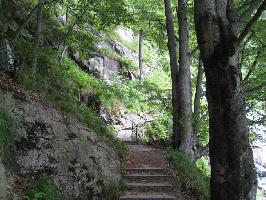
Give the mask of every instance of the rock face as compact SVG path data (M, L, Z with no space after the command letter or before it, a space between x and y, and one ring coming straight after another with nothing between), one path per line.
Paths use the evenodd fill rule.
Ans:
M123 38L123 40L131 43L134 42L134 38L135 38L133 30L127 28L121 27L120 27L116 29L116 31L118 34L118 36L119 34L122 40Z
M107 51L111 55L101 55L98 53L91 53L89 58L83 59L80 57L79 53L71 50L69 52L70 57L84 70L93 75L107 82L117 81L122 79L129 80L135 79L139 77L139 68L133 69L129 69L125 66L119 60L115 60L115 58L112 58L112 54L119 56L129 61L138 65L138 52L130 50L129 48L120 42L112 39L107 41L107 36L103 34L103 35L95 30L90 26L88 26L88 31L96 37L103 40L95 44L97 50L103 50ZM119 35L124 41L133 42L134 40L134 34L132 30L125 28L120 27L116 31ZM145 77L151 74L155 71L155 68L144 63L144 67L143 72ZM105 40L102 39L105 38Z
M50 176L55 184L64 195L64 199L69 200L98 199L103 187L119 180L120 178L120 163L118 158L114 151L104 144L100 142L96 134L86 127L86 125L69 116L66 116L53 108L42 104L35 100L29 100L26 96L26 101L13 97L17 95L13 92L7 92L0 89L0 105L12 111L18 122L17 137L14 143L5 154L3 161L5 165L5 169L12 173L14 176L23 178L26 182L31 182L35 177L43 174ZM5 174L2 168L0 171L1 177ZM1 184L0 191L4 190L3 186L7 184ZM11 192L7 192L7 196L13 195ZM4 180L9 177L4 177Z
M15 61L13 52L11 48L8 40L7 39L3 39L5 40L1 41L0 48L0 68L2 68L7 71L13 72L15 71L14 66Z

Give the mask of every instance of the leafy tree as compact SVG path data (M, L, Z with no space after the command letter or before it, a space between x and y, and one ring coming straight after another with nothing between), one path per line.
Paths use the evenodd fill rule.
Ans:
M249 144L248 135L246 124L246 114L244 100L244 95L241 80L241 72L238 59L241 44L250 31L254 23L258 20L266 6L266 1L259 1L258 5L245 1L244 3L249 5L239 18L237 15L235 5L232 1L224 0L218 2L211 0L195 0L195 22L198 41L206 73L207 89L207 96L209 108L210 119L209 123L210 129L210 160L212 169L211 178L211 199L254 199L256 194L256 177L251 149ZM252 13L256 11L254 15L245 23L246 17L244 17L247 13ZM243 17L244 21L240 20Z

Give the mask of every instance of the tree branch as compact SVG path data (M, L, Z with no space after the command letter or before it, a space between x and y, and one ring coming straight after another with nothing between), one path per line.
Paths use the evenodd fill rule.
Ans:
M39 3L37 3L34 8L32 8L26 19L22 25L18 28L15 34L12 39L12 42L16 41L16 40L21 32L25 27L26 26L33 15L34 13L37 9L39 5ZM48 0L44 2L43 5L46 5L51 3L56 2L56 0L52 0L48 1Z
M28 23L30 19L36 10L37 10L39 3L30 11L30 12L27 17L23 24L19 27L14 36L12 40L13 43L15 40L16 40L20 33L25 27Z
M244 82L248 82L247 81L255 69L256 66L258 62L258 58L260 57L261 53L262 52L258 51L256 56L252 64L249 69L248 73L247 74L243 80L244 85L246 83Z
M266 82L264 82L259 85L255 87L245 90L246 95L248 95L258 91L259 90L264 89L262 88L266 87Z
M199 46L195 47L190 53L189 56L190 58L194 56L197 51L199 50Z
M259 18L262 14L263 12L266 8L266 0L263 0L262 4L261 4L257 10L257 12L255 14L246 25L245 27L240 34L237 40L237 44L238 43L240 44L248 34L250 32L253 25Z
M254 11L255 10L259 7L262 1L263 0L253 0L248 2L247 1L246 6L249 5L249 7L240 15L239 20L241 22L245 22L247 18L251 16Z
M262 77L264 77L264 76L266 73L266 72L264 72L262 73L257 76L256 77L257 81L258 80ZM252 79L250 79L246 81L244 85L246 85L251 82ZM262 79L261 78L261 80L262 80Z
M265 48L266 46L266 44L262 43L264 42L262 41L261 40L257 35L253 29L251 29L252 34L253 34L256 39L262 46L262 48Z
M149 29L151 26L151 22L156 22L162 27L165 29L166 27L167 26L158 19L150 19L149 22Z

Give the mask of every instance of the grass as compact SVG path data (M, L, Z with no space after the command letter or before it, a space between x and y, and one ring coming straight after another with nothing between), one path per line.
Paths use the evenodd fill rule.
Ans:
M11 113L5 108L0 106L0 151L1 151L7 148L8 146L13 140L15 136L15 121Z
M183 188L187 191L191 191L191 194L195 194L196 199L205 200L210 199L210 178L202 173L202 171L197 168L196 164L192 162L183 154L168 147L167 151L170 157L171 162L178 172L178 177L180 180L182 188Z
M26 200L63 200L63 198L61 194L50 178L46 176L40 176L32 185L25 189L25 194L23 199Z

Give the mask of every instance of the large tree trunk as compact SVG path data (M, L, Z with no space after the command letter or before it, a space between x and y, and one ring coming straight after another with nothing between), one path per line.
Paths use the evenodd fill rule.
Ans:
M174 27L173 16L171 5L171 0L164 0L165 9L166 21L168 40L168 45L170 60L171 69L172 87L172 94L173 120L173 124L172 143L174 148L178 148L180 144L180 139L178 121L178 117L179 109L177 93L178 85L178 68L177 57L176 44Z
M39 0L37 12L37 19L35 35L33 51L32 64L32 71L33 75L36 73L37 63L39 51L40 35L41 29L42 13L43 0Z
M195 158L194 153L194 143L192 121L192 99L191 84L190 61L189 37L189 25L187 7L187 0L178 0L178 10L177 8L179 31L179 76L178 95L180 107L179 117L179 121L181 141L179 148L181 152L182 152L186 155L192 160Z
M209 146L210 150L211 176L211 199L216 200L239 200L254 199L256 194L256 176L254 167L252 151L249 144L248 131L246 124L246 118L244 96L241 84L241 72L238 64L238 59L239 43L235 41L236 36L233 33L230 18L227 14L231 14L229 11L230 2L226 0L195 0L195 22L198 41L205 70L207 86L207 97L209 109L210 142Z
M144 82L144 78L143 67L143 61L142 57L143 53L143 37L144 33L143 30L140 30L139 33L139 68L140 74L139 78L142 83Z

